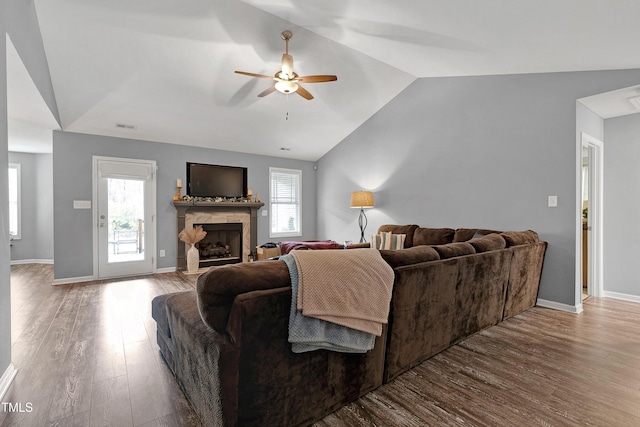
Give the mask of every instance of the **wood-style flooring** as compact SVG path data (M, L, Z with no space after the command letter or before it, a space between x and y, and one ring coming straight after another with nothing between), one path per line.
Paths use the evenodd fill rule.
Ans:
M313 425L317 427L390 426L640 426L640 304L592 297L584 301L584 313L577 315L537 307L468 338ZM155 324L150 315L150 301L155 295L193 288L196 277L174 273L119 280L52 286L52 267L45 265L21 265L12 267L12 358L19 372L3 401L33 406L32 412L0 412L0 426L199 426L199 421L159 355L155 339Z

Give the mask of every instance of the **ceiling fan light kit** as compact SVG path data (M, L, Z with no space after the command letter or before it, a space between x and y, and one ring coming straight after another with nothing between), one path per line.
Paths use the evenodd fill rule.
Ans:
M241 71L235 71L235 73L246 75L252 77L269 79L275 81L274 85L260 93L257 97L263 97L275 91L285 94L296 93L308 100L313 99L313 95L301 86L299 82L310 83L316 83L336 81L338 76L332 75L322 75L300 76L293 71L293 58L289 53L288 44L294 33L288 30L281 32L281 38L286 42L286 49L281 61L281 70L275 73L273 77L259 74Z

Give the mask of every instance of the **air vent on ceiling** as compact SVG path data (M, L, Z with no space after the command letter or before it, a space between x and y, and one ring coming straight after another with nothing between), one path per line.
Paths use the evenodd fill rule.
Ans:
M135 125L119 123L116 123L116 128L130 130L136 130L137 128L137 126Z
M640 96L638 96L634 97L628 98L628 101L638 110L640 110Z

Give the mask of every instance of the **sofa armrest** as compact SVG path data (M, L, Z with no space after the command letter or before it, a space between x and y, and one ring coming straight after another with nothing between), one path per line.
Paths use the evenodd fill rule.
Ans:
M199 277L196 285L198 309L204 323L209 327L225 335L230 311L233 303L237 295L257 290L265 290L290 286L290 278L288 269L285 263L280 261L262 261L255 263L247 263L227 265L211 269Z
M371 247L370 244L371 243L364 242L366 243L352 243L347 245L346 248L347 249L369 248Z

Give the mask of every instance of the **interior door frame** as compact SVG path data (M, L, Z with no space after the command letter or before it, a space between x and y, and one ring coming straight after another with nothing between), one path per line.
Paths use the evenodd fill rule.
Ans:
M154 177L151 184L150 205L150 215L153 223L145 228L145 233L148 233L148 247L149 253L152 258L152 268L151 275L157 271L156 252L157 230L157 215L156 174L157 166L155 160L136 159L100 156L93 156L92 161L92 201L93 251L93 279L100 279L99 268L99 239L98 196L99 176L98 161L106 161L140 163L147 163L152 166Z
M581 132L580 157L579 161L580 167L580 176L582 171L582 149L587 147L589 154L589 197L588 226L590 230L588 234L588 295L601 298L604 294L603 289L603 208L604 146L603 142L585 132ZM578 208L576 213L577 231L577 246L581 246L582 234L582 178L578 187L580 194L577 201ZM582 256L580 256L582 248L576 254L576 265L578 273L576 277L576 290L577 300L581 305L582 291Z

